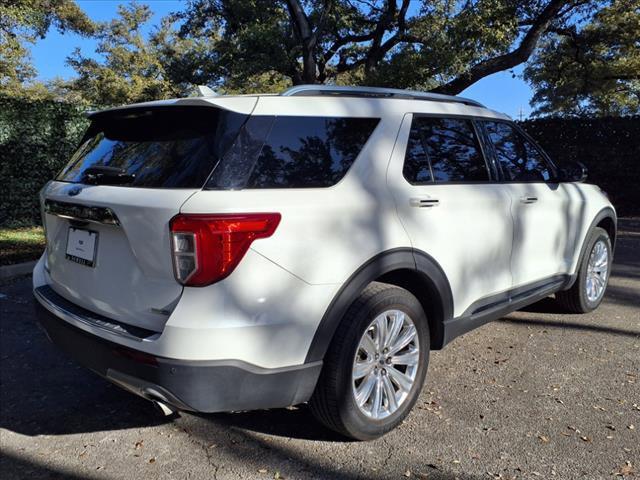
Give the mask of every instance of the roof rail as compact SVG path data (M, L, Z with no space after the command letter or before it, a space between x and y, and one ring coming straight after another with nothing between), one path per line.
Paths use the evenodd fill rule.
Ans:
M326 95L356 97L395 98L458 103L485 108L483 104L474 100L462 97L426 92L388 88L359 86L350 86L318 85L308 84L295 86L288 89L281 93L281 96L313 96Z

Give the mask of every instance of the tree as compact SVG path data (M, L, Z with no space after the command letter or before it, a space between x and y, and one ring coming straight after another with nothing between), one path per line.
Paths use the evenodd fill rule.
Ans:
M66 60L79 76L67 85L68 91L80 93L84 101L90 104L104 106L138 102L184 95L184 86L174 82L168 77L163 60L172 55L180 56L179 45L174 45L171 52L163 51L171 42L171 20L166 18L147 40L143 34L142 27L153 17L149 6L133 3L127 6L119 5L118 10L118 18L97 25L95 36L99 41L96 52L103 58L98 59L83 56L79 48Z
M28 46L38 38L43 38L52 26L61 32L70 31L83 35L91 35L94 31L95 25L72 0L3 0L0 4L0 92L7 94L19 93L23 88L25 83L31 81L37 73L31 64ZM35 89L40 91L44 88L40 85L35 85Z
M240 89L246 80L265 75L282 80L287 79L294 84L327 82L420 88L454 95L490 74L509 69L526 62L542 39L549 35L551 29L567 27L578 14L595 6L595 0L529 0L517 2L506 0L470 0L463 2L444 0L426 0L420 3L400 0L190 0L186 10L178 14L182 22L181 38L209 38L215 46L217 56L207 69L209 82Z
M640 0L614 0L611 4L596 12L591 21L583 25L575 25L564 28L554 28L550 37L546 40L525 70L524 76L536 90L532 100L536 115L565 113L577 115L622 115L640 112Z

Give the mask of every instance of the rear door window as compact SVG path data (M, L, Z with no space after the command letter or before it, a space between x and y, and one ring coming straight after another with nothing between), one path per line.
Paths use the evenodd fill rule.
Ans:
M480 182L489 180L489 175L483 155L471 121L466 119L426 117L414 116L412 123L403 170L404 177L412 184L458 182Z
M160 188L202 188L214 167L234 141L248 116L211 107L160 107L141 109L128 109L111 112L98 113L78 149L68 164L58 176L57 180L78 183L86 182L88 173L98 167L111 167L109 171L124 174L128 179L125 186Z
M354 162L378 123L378 118L349 118L286 116L276 117L254 116L249 120L229 153L217 166L207 184L207 188L218 189L320 188L330 187L341 180Z
M484 126L491 141L505 181L526 182L546 182L552 180L554 172L538 148L513 126L505 122L483 121Z

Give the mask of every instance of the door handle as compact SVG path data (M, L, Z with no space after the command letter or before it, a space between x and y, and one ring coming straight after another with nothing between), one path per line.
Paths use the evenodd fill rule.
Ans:
M520 198L520 202L524 204L530 204L534 203L538 201L538 198L534 196L523 196Z
M409 201L410 206L420 208L426 208L435 207L439 205L439 200L434 198L428 197L412 197Z

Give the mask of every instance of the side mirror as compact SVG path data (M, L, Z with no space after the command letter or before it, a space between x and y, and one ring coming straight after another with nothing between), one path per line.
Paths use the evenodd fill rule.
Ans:
M586 180L588 173L587 169L585 165L578 161L568 161L559 168L558 171L557 178L558 182L570 183L575 182L582 182Z

